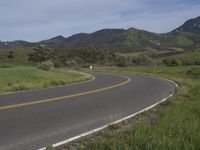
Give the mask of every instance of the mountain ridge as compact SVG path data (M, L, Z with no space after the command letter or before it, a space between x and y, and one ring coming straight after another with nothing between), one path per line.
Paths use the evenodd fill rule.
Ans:
M200 34L200 16L198 16L198 17L187 20L185 23L176 29L171 32L187 32L196 34Z
M200 47L200 15L199 17L191 19L187 21L182 25L173 31L168 33L164 33L160 34L134 28L124 29L104 29L96 31L92 33L79 33L68 37L64 37L61 35L45 40L33 43L31 42L24 41L0 42L0 50L18 47L20 48L27 47L38 46L42 46L50 48L65 49L70 49L93 48L109 50L124 52L144 50L149 48L158 49L165 49L171 47L187 48L194 47Z

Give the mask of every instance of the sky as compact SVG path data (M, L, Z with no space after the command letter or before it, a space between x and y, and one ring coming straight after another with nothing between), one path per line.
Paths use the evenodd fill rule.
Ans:
M183 24L186 20L200 16L200 0L0 0L0 41L24 40L33 42L51 38L60 35L67 37L77 33L89 33L106 28L122 28L126 29L132 27L146 30L158 33L164 33L172 30Z

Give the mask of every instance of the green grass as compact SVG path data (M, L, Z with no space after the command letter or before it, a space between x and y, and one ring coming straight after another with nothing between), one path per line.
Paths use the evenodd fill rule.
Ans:
M66 72L62 70L53 70L47 71L41 70L35 67L27 66L15 66L7 64L1 64L0 67L0 93L15 91L27 90L30 89L43 88L71 83L85 80L89 78L89 77L84 76L77 73L67 72Z
M87 150L199 150L200 148L200 67L194 67L180 67L168 68L164 67L148 68L109 68L97 69L100 70L132 74L133 73L151 74L168 78L172 79L178 82L180 86L174 97L173 97L164 103L149 111L139 115L135 118L130 120L125 123L120 123L118 128L109 128L96 135L91 138L80 141L74 144L68 145L62 148L62 150L67 148L71 149L75 148Z
M181 54L186 52L183 49L174 47L171 47L171 48L160 50L148 48L147 49L143 51L139 51L126 53L116 53L117 55L131 58L135 58L143 55L146 55L153 58L156 62L158 62L159 65L161 61L162 62L164 58L169 58L167 57L173 56L175 57L179 55L177 54Z
M123 53L115 53L118 55L126 57L133 57L141 55L145 53L147 51L143 51L139 52L135 52Z
M151 48L147 49L143 51L139 51L126 53L115 53L121 56L128 57L136 57L142 55L154 55L152 54L157 55L168 53L172 51L167 50L163 50L149 49ZM173 52L177 51L173 49Z

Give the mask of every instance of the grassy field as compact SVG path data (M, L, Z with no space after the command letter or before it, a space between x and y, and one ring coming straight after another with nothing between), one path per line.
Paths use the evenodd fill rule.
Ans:
M149 56L154 55L161 56L159 55L175 54L180 52L184 52L184 50L180 48L172 48L174 47L170 48L167 50L160 50L152 49L150 48L143 51L138 51L126 53L115 53L121 56L128 57L136 57L142 55L147 55Z
M150 68L111 68L97 69L100 70L132 74L133 73L138 73L147 74L165 77L176 81L180 86L175 95L167 101L149 111L139 115L134 118L117 125L115 125L89 138L86 138L76 142L67 145L63 147L59 148L59 150L72 149L97 150L200 150L200 67L193 67L176 67L168 68L164 67Z
M77 73L70 72L66 72L62 70L53 70L47 71L41 70L35 67L27 66L16 66L4 64L5 65L0 65L0 93L15 91L27 90L30 89L43 88L71 83L86 80L90 78L85 76Z

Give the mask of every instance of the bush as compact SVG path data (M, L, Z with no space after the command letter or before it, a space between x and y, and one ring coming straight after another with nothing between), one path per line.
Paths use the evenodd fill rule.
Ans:
M14 59L14 52L12 51L10 51L7 56L8 59Z
M117 56L115 59L115 65L120 66L118 67L123 67L128 66L128 59L126 57L122 56Z
M70 60L69 60L64 63L65 65L69 67L73 67L78 65L78 62L74 59Z
M156 64L154 60L148 56L144 55L140 56L135 58L133 58L132 62L137 65L144 66L155 66Z
M195 59L197 60L194 60L194 64L196 65L200 65L200 60L199 59Z
M50 68L54 67L54 64L50 61L46 61L41 63L37 66L39 67L37 68L48 71Z
M10 90L13 91L19 91L28 90L32 88L28 85L30 84L27 84L23 83L25 84L13 83L9 83L6 85L10 85Z
M182 58L181 60L181 64L186 66L191 65L195 65L195 60L194 60L190 58Z
M165 65L172 67L176 66L180 66L182 64L181 60L177 59L164 59L163 62Z
M57 68L64 66L60 63L61 62L56 61L54 61L54 67Z
M40 63L48 60L52 57L50 57L51 53L51 50L50 49L39 46L39 47L34 48L32 53L29 54L29 61L38 62Z

